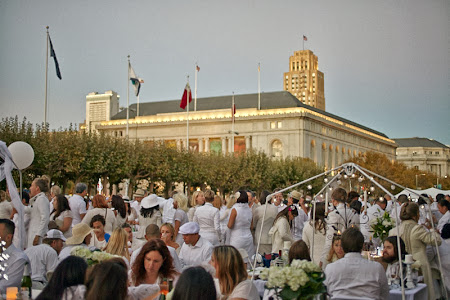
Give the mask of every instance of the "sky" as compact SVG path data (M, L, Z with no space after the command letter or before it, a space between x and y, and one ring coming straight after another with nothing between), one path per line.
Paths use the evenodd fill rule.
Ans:
M289 70L289 56L302 48L302 35L308 36L304 49L311 49L319 58L319 68L324 74L326 111L381 132L392 138L428 137L450 146L450 0L358 0L350 1L322 0L297 0L287 1L259 0L197 1L114 0L100 1L0 0L0 118L18 116L21 120L25 115L31 123L41 123L44 119L46 26L50 26L50 34L62 74L62 81L57 78L53 61L49 58L48 121L52 129L65 128L72 124L84 123L85 118L86 96L89 92L115 90L120 96L120 106L126 106L128 66L127 55L131 56L131 63L137 75L146 81L141 87L140 102L148 102L180 99L188 76L193 87L195 63L199 64L198 83L198 97L257 93L257 64L261 64L261 92L282 91L283 73ZM130 104L137 101L130 91Z

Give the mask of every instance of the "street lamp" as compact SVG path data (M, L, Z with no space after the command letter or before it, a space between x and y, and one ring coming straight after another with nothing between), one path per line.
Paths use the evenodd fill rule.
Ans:
M427 174L422 173L424 174L415 174L416 184L416 190L418 190L418 176L424 176Z

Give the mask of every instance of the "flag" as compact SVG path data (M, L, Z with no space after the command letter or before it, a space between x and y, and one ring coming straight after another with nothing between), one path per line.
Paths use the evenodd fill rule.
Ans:
M233 123L235 119L236 110L236 108L235 104L233 104L231 110L232 118Z
M51 41L50 36L48 36L50 45L50 56L54 58L55 66L56 70L56 74L59 79L61 80L62 78L60 70L59 65L54 49Z
M187 83L184 90L180 105L180 108L185 109L188 104L188 97L189 99L189 104L192 100L192 95L191 90L189 84L190 83Z
M201 71L200 70L200 68L197 64L196 67L197 72Z
M306 41L307 41L307 38L304 34L303 36L303 40Z
M134 86L136 98L139 94L140 90L140 84L144 82L143 79L137 77L129 61L129 77L132 84Z

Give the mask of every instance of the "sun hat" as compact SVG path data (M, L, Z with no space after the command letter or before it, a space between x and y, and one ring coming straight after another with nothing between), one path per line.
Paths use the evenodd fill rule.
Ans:
M292 198L298 200L299 202L301 197L302 197L300 192L299 192L295 190L290 193L289 194L290 198L291 196Z
M64 241L66 241L66 239L61 231L56 229L52 229L48 231L45 237L45 238L56 239L60 239Z
M81 244L84 240L87 235L91 234L92 230L87 224L83 223L80 223L75 225L72 229L72 237L68 238L66 241L66 245L74 245Z
M179 228L179 233L184 234L195 234L199 233L200 228L198 224L199 223L193 222L189 222L187 223L186 223Z
M133 194L133 198L138 197L145 197L145 191L142 189L137 189L135 193Z
M141 208L147 209L150 208L154 207L160 204L160 199L162 199L155 194L152 194L142 199L141 204Z

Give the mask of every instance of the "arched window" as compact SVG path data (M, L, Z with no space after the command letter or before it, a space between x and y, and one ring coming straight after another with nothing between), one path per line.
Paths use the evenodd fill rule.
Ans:
M271 145L271 153L272 157L279 158L281 158L283 155L283 146L280 140L274 140Z

